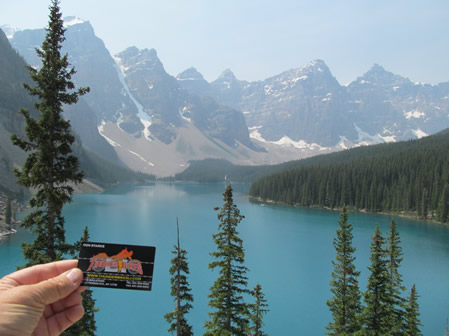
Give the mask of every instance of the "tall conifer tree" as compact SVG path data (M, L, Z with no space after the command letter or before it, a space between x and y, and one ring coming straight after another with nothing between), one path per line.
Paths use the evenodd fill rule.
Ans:
M422 325L419 318L419 314L418 295L416 291L415 283L412 287L408 300L405 313L404 336L421 336L422 334L419 327Z
M71 247L65 240L64 219L61 213L64 204L71 201L73 190L71 184L81 182L83 175L79 170L78 159L71 154L71 145L75 141L70 129L70 123L62 118L63 104L76 104L79 96L88 92L89 88L81 88L76 91L71 78L76 72L73 68L69 69L68 55L61 56L62 43L65 39L63 22L58 0L52 0L50 8L49 23L46 36L41 48L36 51L42 62L42 67L38 70L28 66L32 80L36 83L34 87L24 84L30 95L38 97L38 101L35 106L39 112L39 119L33 118L29 111L24 109L20 111L25 118L26 124L25 132L27 139L22 139L15 135L11 136L13 143L29 153L27 158L21 170L15 170L18 179L18 183L29 188L33 188L36 192L29 202L34 209L24 220L22 225L36 234L36 240L31 244L23 243L23 252L30 265L61 259L65 253L69 252Z
M209 264L209 268L213 270L218 269L220 274L211 288L211 292L209 296L209 306L215 310L209 313L210 319L205 324L206 331L204 335L211 336L236 336L245 335L248 328L248 306L244 301L243 294L248 294L246 274L248 270L244 265L244 256L245 256L242 239L238 237L237 227L243 218L238 208L234 203L232 189L231 185L228 185L224 193L224 204L222 208L214 208L220 211L218 215L219 225L219 232L213 235L214 242L217 246L217 251L210 254L216 259Z
M192 307L193 298L186 275L190 274L187 259L187 251L180 248L179 230L179 226L177 221L177 244L172 252L175 256L171 261L171 266L169 271L172 276L170 280L171 284L171 294L175 299L176 305L174 311L164 315L164 317L170 325L169 332L171 333L176 332L176 336L192 336L193 334L192 328L188 323L185 316Z
M440 201L439 199L437 211L438 219L440 222L445 223L448 221L449 207L449 184L445 184L445 185L441 194Z
M333 243L336 250L336 260L332 262L334 269L332 273L331 288L333 296L327 303L332 314L333 320L327 327L328 330L327 335L348 335L360 330L360 314L362 310L360 301L361 296L358 284L358 278L360 274L356 269L354 264L355 258L355 249L352 245L352 226L348 221L348 213L344 207L340 216L339 227L337 231L337 235Z
M404 308L404 300L401 295L405 288L402 284L402 277L399 271L399 267L402 260L402 250L400 246L400 238L394 221L392 221L390 227L389 235L387 239L387 250L389 281L387 289L388 295L390 299L389 308L391 312L390 320L391 334L394 335L402 335Z
M253 289L252 294L256 302L250 305L249 306L250 314L250 318L252 325L250 328L250 336L268 336L262 329L264 324L263 321L263 317L268 311L267 306L268 308L267 302L263 293L261 285L257 284L255 288Z
M5 222L9 230L10 227L11 229L12 219L12 209L11 200L8 196L6 203L5 214Z
M368 279L367 290L364 295L364 300L366 305L363 314L363 321L364 325L362 334L368 336L377 336L390 335L390 326L391 312L390 308L391 300L388 294L389 279L388 266L388 261L385 256L385 251L384 247L385 241L380 232L379 226L377 226L370 248L371 254L370 258L371 264L368 268L371 273Z

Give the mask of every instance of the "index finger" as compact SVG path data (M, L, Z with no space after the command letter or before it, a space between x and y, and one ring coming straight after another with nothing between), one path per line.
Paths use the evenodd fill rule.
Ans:
M14 286L23 285L34 284L57 276L64 272L77 266L77 260L63 260L59 261L53 262L50 263L32 266L15 272L5 276L0 280L0 284L6 284Z

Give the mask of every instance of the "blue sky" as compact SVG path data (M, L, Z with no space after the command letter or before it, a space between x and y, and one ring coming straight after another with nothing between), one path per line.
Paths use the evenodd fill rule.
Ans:
M64 16L77 16L91 23L98 37L102 38L112 55L134 45L140 48L155 48L167 72L175 76L180 72L192 66L196 67L208 81L215 80L223 70L230 68L240 80L262 80L292 68L302 67L314 59L323 59L341 84L347 84L365 73L375 63L382 65L385 69L416 81L434 84L449 81L449 0L306 0L228 0L224 1L204 0L61 0L61 8ZM47 24L49 0L6 0L0 7L0 25L7 24L21 28L41 28Z

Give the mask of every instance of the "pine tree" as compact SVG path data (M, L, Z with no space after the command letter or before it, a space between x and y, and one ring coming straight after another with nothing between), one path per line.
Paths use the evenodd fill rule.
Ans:
M387 241L388 245L387 250L389 281L388 283L387 292L390 300L389 304L391 313L390 319L391 335L402 335L401 331L403 327L404 303L404 300L401 295L405 288L402 284L402 277L399 271L399 267L402 260L402 250L400 246L400 238L394 221L392 221L390 227L390 232Z
M419 328L422 324L419 318L419 314L418 295L416 291L415 284L412 287L409 298L407 303L405 315L404 336L421 336L422 334Z
M220 211L217 217L220 222L219 227L219 232L213 235L214 242L217 246L217 251L210 254L216 259L208 265L211 270L218 269L220 275L216 280L211 288L211 292L209 296L209 306L216 310L209 313L210 319L205 324L206 331L204 335L211 336L236 336L245 335L246 330L248 330L248 305L244 302L243 295L248 293L246 272L249 270L244 265L244 252L242 239L238 237L237 227L243 218L238 208L233 201L232 186L228 185L224 193L224 204L222 208L214 208Z
M21 170L15 170L18 183L29 188L33 188L36 192L29 202L34 209L24 220L22 226L29 229L37 235L33 244L23 243L23 250L25 258L29 260L26 266L61 259L65 253L69 252L71 247L65 240L64 219L61 213L64 204L71 201L73 190L72 184L81 183L83 174L78 171L79 166L78 159L71 154L71 148L74 138L70 131L70 123L62 118L63 105L76 103L79 96L88 92L89 88L81 88L76 91L71 79L72 75L76 72L73 68L69 69L68 56L61 56L60 50L65 39L63 23L58 0L52 0L46 37L40 49L35 49L42 62L42 67L38 70L28 66L32 80L36 83L35 87L24 84L30 95L38 97L38 102L34 105L39 112L39 119L33 118L29 111L24 109L20 111L25 118L26 124L25 131L27 139L22 139L15 135L11 137L13 143L29 154Z
M449 207L449 184L446 184L441 194L441 196L438 205L437 212L438 216L438 220L443 223L445 223L448 221Z
M269 336L261 330L264 325L263 321L263 317L269 310L265 308L269 306L265 303L267 302L263 293L261 285L257 284L255 288L253 289L252 294L255 300L254 304L249 305L250 314L250 318L252 325L250 328L250 336Z
M67 336L94 336L96 331L95 313L100 310L94 306L96 301L93 297L93 291L89 288L81 293L82 298L82 302L85 312L82 318L78 321L71 327L62 333L62 335ZM87 225L83 231L83 235L80 241L74 244L75 250L79 251L82 242L88 242L90 238Z
M164 317L170 325L169 332L171 333L176 332L176 336L192 336L193 334L192 328L188 323L185 316L192 307L193 297L187 280L187 276L190 272L187 260L187 251L180 248L179 231L178 221L177 223L177 244L172 252L175 256L171 261L171 266L169 271L172 276L170 280L171 284L171 294L175 299L176 305L174 311L164 315Z
M371 264L368 268L371 272L368 279L367 290L364 294L365 308L363 314L363 335L374 336L389 335L390 330L389 327L391 315L390 306L390 298L388 294L389 277L388 270L388 262L385 257L384 240L380 232L379 226L377 226L370 248L371 254L370 258Z
M12 218L12 213L11 200L8 196L6 203L5 214L5 222L8 228L11 228Z
M346 208L344 207L340 216L339 227L337 231L337 235L333 243L336 250L336 261L333 261L334 271L332 272L331 289L334 297L326 302L332 314L333 320L327 327L328 330L327 335L346 335L359 331L361 326L359 317L362 310L360 301L361 296L358 284L358 279L360 272L356 271L354 263L355 259L355 249L352 245L352 225L347 222L348 218L348 214Z

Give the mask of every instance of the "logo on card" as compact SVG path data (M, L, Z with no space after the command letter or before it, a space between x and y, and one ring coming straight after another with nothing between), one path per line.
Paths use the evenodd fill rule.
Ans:
M95 255L90 258L90 264L87 271L93 270L95 272L100 272L123 273L138 274L142 275L143 273L142 266L140 261L136 259L132 259L133 251L128 251L128 248L125 248L119 253L113 256L109 256L103 252Z

